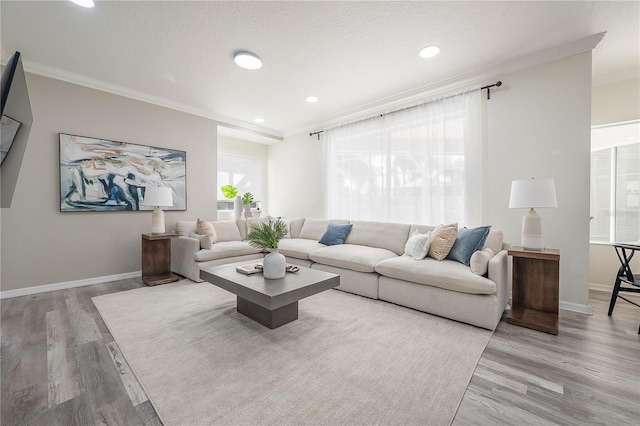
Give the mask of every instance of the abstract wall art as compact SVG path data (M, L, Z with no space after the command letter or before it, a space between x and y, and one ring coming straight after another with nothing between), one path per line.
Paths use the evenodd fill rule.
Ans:
M59 133L60 151L60 212L96 211L125 211L154 210L153 206L144 205L145 188L149 186L171 187L173 197L173 207L163 207L163 210L186 210L186 152L177 150L78 136Z

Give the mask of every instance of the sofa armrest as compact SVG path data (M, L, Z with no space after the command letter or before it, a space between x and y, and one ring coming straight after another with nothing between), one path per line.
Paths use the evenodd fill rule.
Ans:
M171 239L172 248L171 253L171 271L197 282L202 282L200 275L200 269L194 257L196 252L200 250L200 241L199 239L181 236L180 237Z
M507 250L502 250L489 260L488 269L488 278L496 284L496 295L498 298L500 306L503 312L507 305L509 295L508 264L508 259Z

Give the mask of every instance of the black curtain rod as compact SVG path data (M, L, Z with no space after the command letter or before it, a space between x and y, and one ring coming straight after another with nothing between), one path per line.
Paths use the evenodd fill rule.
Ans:
M397 112L416 107L417 106L427 104L438 100L450 98L462 94L462 92L455 94L450 95L434 100L425 102L425 103L415 105L389 112L381 114L379 114L379 117L383 117L385 115ZM490 89L494 87L500 87L502 84L501 80L496 82L496 83L489 85L481 87L474 90L487 90L487 100L491 99L490 98ZM309 133L309 136L317 135L319 141L320 139L320 134L326 130L322 130L318 131ZM368 119L358 120L354 122L363 121Z

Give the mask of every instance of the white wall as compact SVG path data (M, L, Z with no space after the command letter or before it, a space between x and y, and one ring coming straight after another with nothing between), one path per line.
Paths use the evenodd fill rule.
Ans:
M216 147L217 123L210 120L44 77L26 74L34 120L11 208L2 209L1 224L1 291L141 271L141 234L151 231L151 212L100 212L60 213L58 132L183 150L187 151L187 211L165 213L167 229L172 229L178 219L193 219L199 216L215 217Z
M261 161L264 165L262 177L262 184L260 190L262 195L261 204L261 208L263 212L268 212L269 204L268 190L267 186L268 174L267 170L268 166L267 156L268 152L268 145L250 142L224 135L218 133L218 152L220 153L255 159ZM233 218L233 214L231 213L226 217L220 217L219 220L229 220ZM220 212L218 216L224 216Z
M487 172L482 210L484 222L504 231L506 241L517 245L520 241L521 221L524 211L507 209L511 180L532 177L551 177L556 179L559 208L541 210L546 246L561 249L561 301L586 308L588 301L588 249L590 133L591 51L519 71L497 76L504 83L502 87L491 92L491 100L486 102ZM322 143L307 133L285 138L284 142L269 147L269 178L270 212L287 216L323 217L324 213L324 180Z
M640 78L635 78L594 87L592 93L592 126L636 120L640 119ZM610 245L602 244L591 244L589 259L589 280L593 285L613 287L615 276L620 264L614 250ZM640 256L636 256L631 265L633 272L640 270Z
M615 123L640 119L640 78L635 78L598 86L594 87L592 93L592 126Z
M521 221L525 211L508 207L511 180L533 177L555 179L558 204L558 209L541 209L545 246L561 250L560 273L560 301L581 305L584 309L588 303L588 263L590 142L591 51L512 73L501 78L504 83L487 104L488 138L488 188L485 200L490 204L486 222L503 229L507 240L516 245L520 243Z

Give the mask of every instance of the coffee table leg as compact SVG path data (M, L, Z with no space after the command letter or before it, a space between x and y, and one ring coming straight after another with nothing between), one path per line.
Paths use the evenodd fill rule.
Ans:
M269 310L251 302L238 296L237 299L237 311L242 314L250 318L271 329L277 328L294 320L298 319L298 301L273 310Z

